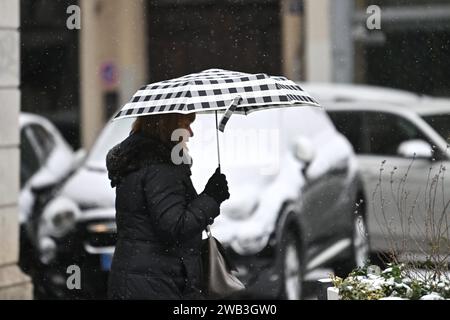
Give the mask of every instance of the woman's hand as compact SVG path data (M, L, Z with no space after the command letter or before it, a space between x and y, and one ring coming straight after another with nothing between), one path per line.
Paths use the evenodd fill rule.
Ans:
M220 204L224 201L230 197L228 189L228 183L225 175L219 172L219 168L217 168L213 175L209 179L205 187L204 192L216 200Z

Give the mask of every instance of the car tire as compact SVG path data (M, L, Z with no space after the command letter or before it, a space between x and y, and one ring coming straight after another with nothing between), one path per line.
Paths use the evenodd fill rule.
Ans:
M353 215L352 230L351 249L351 254L349 259L343 260L335 264L334 270L336 275L343 278L345 277L352 271L357 267L361 267L365 265L370 259L370 242L369 240L367 224L365 216L365 210L364 203L360 202L358 206Z
M280 252L280 259L279 263L280 267L280 291L278 297L283 300L298 300L302 299L303 287L303 269L302 252L300 242L296 233L292 231L288 231L283 237L281 241Z

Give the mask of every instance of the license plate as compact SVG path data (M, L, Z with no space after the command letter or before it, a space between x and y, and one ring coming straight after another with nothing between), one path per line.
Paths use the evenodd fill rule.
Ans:
M101 254L100 257L101 270L104 271L109 271L111 268L112 259L113 255L111 254Z

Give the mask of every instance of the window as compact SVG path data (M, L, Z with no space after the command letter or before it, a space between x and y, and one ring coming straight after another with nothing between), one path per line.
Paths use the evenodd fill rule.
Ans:
M53 136L49 134L47 130L42 127L43 126L36 124L30 125L31 129L39 149L38 151L42 162L45 162L53 150L55 146L55 142Z
M329 111L328 113L336 128L336 129L346 137L352 145L354 150L356 154L364 153L368 147L364 140L364 127L362 121L362 112L350 111Z
M437 114L435 115L422 116L424 117L422 118L448 142L450 141L450 114Z
M100 165L104 166L105 161L108 151L118 143L119 143L129 135L132 125L135 118L127 118L120 121L109 122L105 127L96 141L90 152L88 160L87 160L90 165L95 167Z
M364 116L367 127L369 139L369 153L379 155L398 155L397 151L400 144L406 141L416 139L423 140L429 143L429 140L414 124L402 117L393 114L380 112L366 112Z
M21 159L20 168L20 177L21 187L30 179L33 174L37 172L40 166L39 158L34 149L28 137L27 130L29 128L23 128L20 135L21 136L20 155Z

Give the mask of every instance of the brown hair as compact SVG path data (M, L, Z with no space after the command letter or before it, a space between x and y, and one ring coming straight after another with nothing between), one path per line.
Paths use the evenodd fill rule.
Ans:
M147 136L157 138L164 142L170 142L171 138L172 132L180 127L179 122L187 118L192 121L196 118L194 113L189 114L171 113L166 114L150 115L138 117L133 123L131 131L133 133L140 132Z

